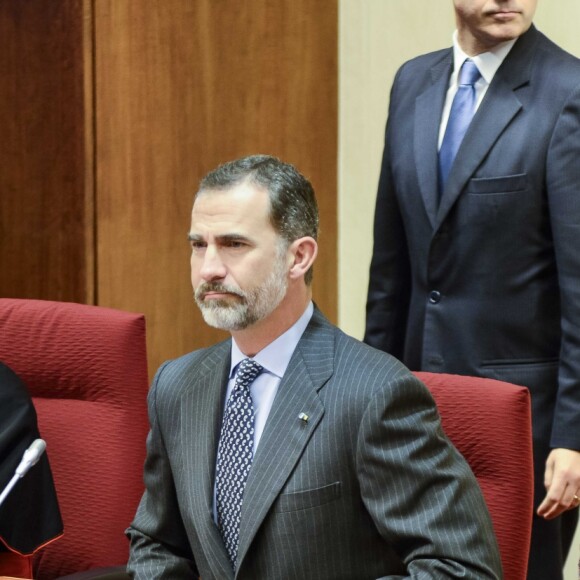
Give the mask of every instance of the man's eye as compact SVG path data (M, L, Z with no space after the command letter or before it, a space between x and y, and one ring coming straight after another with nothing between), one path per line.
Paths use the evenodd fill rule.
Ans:
M230 240L226 245L227 247L234 248L241 248L245 246L246 245L244 242L236 240Z
M205 243L200 241L191 241L190 243L193 250L197 250L202 249L205 247Z

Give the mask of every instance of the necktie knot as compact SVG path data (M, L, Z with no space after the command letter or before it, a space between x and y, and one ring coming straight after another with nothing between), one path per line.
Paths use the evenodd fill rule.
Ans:
M475 63L471 59L466 59L463 64L460 70L459 75L459 85L463 85L472 86L478 81L481 75Z
M245 357L239 365L236 372L235 383L235 388L248 387L262 371L263 367L258 363L252 359Z

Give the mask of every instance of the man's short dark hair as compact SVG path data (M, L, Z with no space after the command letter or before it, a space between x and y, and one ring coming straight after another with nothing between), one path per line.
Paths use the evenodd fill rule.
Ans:
M289 243L304 236L310 236L316 240L318 236L319 218L317 203L312 185L294 166L269 155L253 155L222 164L205 176L201 181L197 195L213 190L224 190L229 189L243 182L247 182L263 188L269 194L270 208L270 220L274 228L281 237ZM312 280L312 268L305 274L305 283L310 284Z

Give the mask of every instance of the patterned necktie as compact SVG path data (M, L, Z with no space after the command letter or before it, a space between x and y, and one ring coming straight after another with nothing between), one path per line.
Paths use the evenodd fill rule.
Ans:
M452 103L447 126L439 153L439 193L442 194L450 171L457 152L474 114L476 101L475 84L481 75L474 62L467 58L461 67L459 75L459 86Z
M216 501L218 526L232 564L235 570L239 538L240 516L244 490L253 458L254 424L254 410L250 392L250 385L264 368L251 359L246 358L239 364L236 374L235 383L226 406L218 447L216 471Z

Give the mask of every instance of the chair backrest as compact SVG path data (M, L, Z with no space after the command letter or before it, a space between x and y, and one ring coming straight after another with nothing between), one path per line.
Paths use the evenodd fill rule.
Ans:
M424 382L431 392L439 409L444 431L469 464L479 483L491 515L499 546L505 580L525 580L530 543L533 508L533 471L531 417L531 407L529 391L524 387L490 379L435 373L416 372L416 376Z
M123 531L131 522L143 489L142 474L148 425L146 403L148 385L145 340L145 323L143 315L86 305L32 300L0 299L0 358L18 374L28 387L37 411L40 434L46 441L64 525L64 536L40 551L34 559L35 579L44 580L96 567L126 564L128 556L128 544Z

